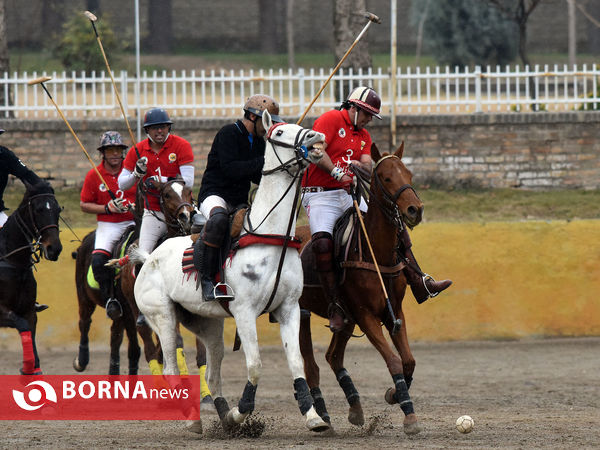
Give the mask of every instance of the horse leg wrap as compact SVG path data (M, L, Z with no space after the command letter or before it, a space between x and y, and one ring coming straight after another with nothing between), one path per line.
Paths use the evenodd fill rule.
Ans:
M218 414L221 421L224 421L230 409L226 400L222 397L218 397L214 399L214 404Z
M405 415L414 413L413 404L408 392L408 387L403 375L404 374L397 374L392 376L395 385L395 389L394 398L401 408Z
M120 362L121 361L110 358L109 369L109 375L119 375L120 373Z
M343 390L346 396L349 405L352 406L360 401L360 396L353 383L349 374L344 367L337 372L336 377L338 382L340 386Z
M33 374L35 367L35 357L33 347L33 343L31 331L21 331L20 334L22 344L23 354L23 374Z
M198 368L200 379L200 391L201 397L202 399L208 396L211 396L211 392L206 381L206 380L205 376L207 367L205 363L204 365L202 365Z
M153 359L148 362L148 364L150 369L151 375L161 375L162 373L162 368L157 359Z
M177 359L177 363L180 374L181 375L189 375L189 371L187 365L185 357L184 350L182 347L178 347L176 350Z
M294 380L295 399L297 399L300 411L303 416L310 410L313 405L313 399L309 391L308 384L304 378L298 378Z
M327 411L325 402L321 392L320 388L317 387L310 389L310 393L313 399L315 408L320 417L326 422L330 424L331 420L328 411Z
M79 347L78 360L79 366L84 368L88 366L89 360L89 348L88 344L80 344Z
M254 409L255 403L255 397L257 386L248 381L246 385L241 399L238 404L238 411L242 414L252 413Z

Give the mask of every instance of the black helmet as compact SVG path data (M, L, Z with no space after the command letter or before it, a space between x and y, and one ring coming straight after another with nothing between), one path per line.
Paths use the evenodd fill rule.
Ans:
M152 108L146 112L144 118L144 122L143 127L145 128L149 126L163 124L167 124L171 125L173 123L165 109L161 108Z
M353 90L344 103L346 105L353 105L374 116L381 120L380 112L381 100L379 96L371 87L361 86Z
M252 96L248 98L243 108L244 111L251 113L261 118L265 109L269 111L271 118L274 123L283 122L283 121L279 115L279 105L276 100L269 96L261 94L257 94Z

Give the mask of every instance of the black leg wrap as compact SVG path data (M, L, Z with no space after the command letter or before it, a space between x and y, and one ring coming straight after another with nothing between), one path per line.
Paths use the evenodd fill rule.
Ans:
M255 402L255 397L257 386L253 385L248 381L245 387L242 397L239 402L238 405L239 412L243 414L250 413L254 410Z
M79 365L84 368L88 366L89 360L89 348L88 344L80 344L79 346L78 361Z
M397 374L392 376L395 386L395 391L394 398L401 408L405 415L409 414L414 413L413 404L408 392L408 387L403 375L401 374Z
M338 382L340 386L343 390L346 396L349 405L351 406L360 401L360 396L353 383L349 374L344 367L337 372L336 377Z
M214 400L214 404L218 414L221 421L225 420L226 416L230 409L226 400L222 397L216 397Z
M109 369L109 375L119 375L120 373L120 361L116 361L112 359L110 360Z
M294 380L294 384L295 398L297 399L300 411L302 415L305 415L310 409L313 405L313 399L309 391L307 381L303 378L298 378Z
M327 410L325 402L321 392L320 388L317 387L310 389L311 396L312 396L315 408L320 417L326 422L330 424L331 420Z

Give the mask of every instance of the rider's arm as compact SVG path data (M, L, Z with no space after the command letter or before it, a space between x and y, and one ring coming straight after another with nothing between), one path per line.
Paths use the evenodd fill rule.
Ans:
M138 179L134 176L132 172L124 168L123 168L118 178L118 184L120 190L125 191L131 188L135 184Z
M191 187L189 188L193 187L194 181L194 166L192 165L184 165L179 167L179 171L185 182L186 186Z
M81 210L85 213L96 214L106 214L105 205L102 205L91 202L86 202L80 201L80 206Z
M21 181L26 182L32 185L39 183L41 180L36 174L23 163L20 160L12 151L5 147L3 149L3 163L8 173L13 175L20 179Z

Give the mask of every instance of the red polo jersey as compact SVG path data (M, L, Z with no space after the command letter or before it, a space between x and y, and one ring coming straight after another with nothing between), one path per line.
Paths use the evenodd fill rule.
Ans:
M351 121L347 110L331 110L320 116L313 125L313 130L324 133L327 146L326 151L335 166L340 167L350 177L355 175L348 169L348 165L351 160L359 160L364 153L370 155L372 141L369 133L366 129L356 130ZM312 164L308 168L308 176L303 176L302 186L317 186L331 188L343 188L342 184L337 181L328 173Z
M81 202L105 205L112 199L106 187L94 169L90 169L85 178L80 196ZM109 189L119 198L123 198L131 203L135 203L136 189L136 185L124 192L118 188L118 174L114 175L107 172L104 165L104 161L97 166L99 172L108 185ZM134 220L131 212L120 214L97 214L97 220L99 221L115 223Z
M146 178L157 175L163 177L176 177L180 172L179 167L185 165L190 165L194 159L193 152L190 143L186 140L178 136L171 134L158 153L151 150L149 139L145 139L136 145L141 157L148 157ZM134 147L129 149L123 164L123 167L133 173L138 157ZM150 209L156 211L160 211L160 204L159 197L155 195L148 195L148 200Z

